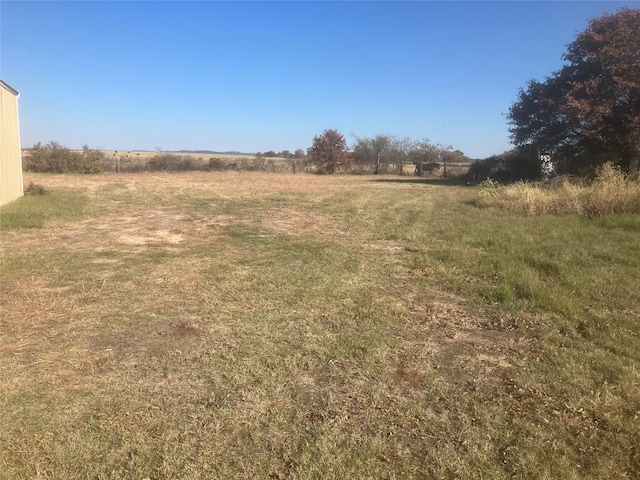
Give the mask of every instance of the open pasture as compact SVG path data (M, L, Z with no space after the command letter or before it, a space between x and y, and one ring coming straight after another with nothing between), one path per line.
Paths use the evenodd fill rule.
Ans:
M459 186L431 178L192 172L179 174L25 175L25 181L43 185L49 194L24 198L2 208L0 240L0 479L160 479L269 478L564 479L637 478L640 471L640 219L630 214L593 219L575 215L533 217L479 206L477 187Z

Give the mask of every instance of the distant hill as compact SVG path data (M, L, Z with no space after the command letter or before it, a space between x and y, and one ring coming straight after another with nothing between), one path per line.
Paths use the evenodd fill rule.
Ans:
M180 150L175 153L187 153L208 154L231 155L255 155L252 153L248 153L236 151L224 151L224 152L208 150Z

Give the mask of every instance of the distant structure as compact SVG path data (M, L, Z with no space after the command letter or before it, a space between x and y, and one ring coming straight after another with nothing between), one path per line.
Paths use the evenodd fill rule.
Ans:
M19 92L0 79L0 207L22 196L23 192L22 162L19 129L18 102Z
M427 172L431 175L433 175L435 171L439 171L441 166L439 163L433 162L420 162L416 164L415 172L417 176L424 176Z
M554 172L554 168L552 156L552 151L538 151L538 155L541 167L541 171L543 178L549 178Z

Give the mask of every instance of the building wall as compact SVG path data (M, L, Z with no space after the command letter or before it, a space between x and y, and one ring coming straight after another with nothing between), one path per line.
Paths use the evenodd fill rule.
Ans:
M0 205L3 205L23 195L23 186L21 152L19 129L18 102L19 93L0 80Z

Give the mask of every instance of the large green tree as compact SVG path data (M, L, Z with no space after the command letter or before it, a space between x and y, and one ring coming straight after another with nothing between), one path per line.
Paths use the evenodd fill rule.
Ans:
M588 27L569 44L563 58L566 64L543 82L529 80L526 90L521 89L508 115L512 140L517 147L524 146L557 151L561 170L577 173L611 160L626 171L634 168L640 155L640 10L624 8L590 21Z

